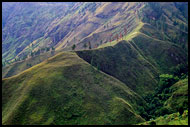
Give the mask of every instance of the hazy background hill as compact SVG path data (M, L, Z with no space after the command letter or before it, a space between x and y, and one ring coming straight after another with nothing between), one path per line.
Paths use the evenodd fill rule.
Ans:
M2 14L2 32L3 60L4 64L11 61L22 59L38 54L42 50L53 47L57 50L62 48L71 49L74 43L77 49L84 49L95 48L104 43L114 40L116 35L124 34L124 28L126 29L126 33L129 34L138 24L139 19L150 24L153 29L158 29L159 33L162 37L158 39L170 41L180 45L187 51L187 32L188 28L187 26L188 22L187 7L187 3L161 3L127 2L113 2L115 3L107 2L78 2L74 3L60 2L56 3L46 2L42 3L38 2L34 3L27 2L23 3L3 3ZM152 36L150 32L146 31L145 33Z

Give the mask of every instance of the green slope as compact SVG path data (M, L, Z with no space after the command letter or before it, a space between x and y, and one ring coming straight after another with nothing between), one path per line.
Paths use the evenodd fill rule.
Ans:
M154 125L152 124L153 122L157 124L155 125L188 125L188 110L185 110L183 114L182 115L181 117L179 114L180 113L175 113L167 115L162 116L154 120L148 121L143 123L137 124L140 125Z
M4 67L2 67L2 78L5 78L13 76L33 66L42 62L50 57L51 57L64 50L57 50L55 51L50 51L43 53L39 54L41 55L35 55L37 56L30 57L24 60L19 61Z
M90 63L94 66L100 68L104 72L115 77L126 84L134 91L141 95L147 94L153 92L154 89L157 83L157 79L158 75L165 72L169 73L170 68L179 64L180 63L185 63L187 60L187 55L181 48L176 45L169 42L159 40L151 37L137 31L137 34L131 38L123 41L118 42L116 45L106 47L94 50L78 51L77 52L78 55L89 63Z
M144 105L144 100L123 83L116 79L96 69L76 55L76 53L68 52L64 52L56 55L41 63L30 68L15 76L3 79L2 84L2 124L66 124L133 124L145 121L135 112L139 105Z
M189 107L187 107L188 103L188 78L181 80L176 83L170 87L170 91L172 91L172 93L170 95L169 99L164 103L164 107L169 108L175 111L176 112L178 111L179 107L183 107L185 109Z

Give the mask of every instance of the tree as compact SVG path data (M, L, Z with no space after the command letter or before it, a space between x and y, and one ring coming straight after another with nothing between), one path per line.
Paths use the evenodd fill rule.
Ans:
M91 44L89 40L88 45L89 43L89 49L91 49Z
M34 55L34 53L32 51L31 54L32 58Z
M120 39L123 39L123 36L121 32L120 35Z
M119 38L119 35L118 34L116 36L118 42Z
M174 26L178 25L178 23L179 22L175 21L173 23Z
M163 90L164 89L169 87L179 80L179 79L176 75L175 77L172 75L167 74L163 74L158 77L160 77L159 86L159 90L158 90L160 94L162 92Z
M90 63L93 67L94 62L93 64L93 58L92 56L91 63Z
M86 49L87 46L86 43L82 46Z
M181 117L184 111L183 107L180 107L178 110Z
M33 66L29 63L25 64L29 67L31 67Z
M175 75L173 76L177 76L181 78L182 74L183 74L187 75L188 73L188 64L179 64L176 66L171 68L170 71Z
M127 35L127 29L125 27L124 30L125 35Z
M75 50L76 46L77 45L73 44L72 49L73 50Z
M151 125L156 125L156 122L155 121L151 121L150 124Z

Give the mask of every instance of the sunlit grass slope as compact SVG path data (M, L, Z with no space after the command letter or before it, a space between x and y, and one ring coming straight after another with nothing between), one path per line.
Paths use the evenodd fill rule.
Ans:
M34 56L26 59L26 60L19 61L9 65L2 68L2 78L5 78L13 76L31 67L44 61L50 57L51 57L62 51L64 49L60 49L62 50L52 51L46 52L39 55Z
M158 118L154 120L148 121L143 123L137 124L140 125L152 125L150 124L154 121L156 124L157 125L188 125L188 110L185 110L183 114L182 115L181 117L179 114L180 113L174 113L169 115L165 115Z
M58 125L67 124L133 124L142 122L145 120L135 113L138 105L144 105L144 100L123 83L116 79L98 70L79 57L73 52L64 52L56 55L43 62L32 67L14 76L2 79L2 124L60 124Z
M178 111L178 107L182 107L186 109L187 107L184 105L188 105L188 78L186 78L186 79L178 81L178 82L171 86L170 91L172 91L172 92L169 96L171 97L165 102L164 106L166 106L166 107L171 109L177 112Z
M28 59L16 62L8 66L3 67L2 70L2 78L6 78L17 74L35 65L40 63L50 57L56 54L54 53L56 52L48 52L32 57L28 58Z

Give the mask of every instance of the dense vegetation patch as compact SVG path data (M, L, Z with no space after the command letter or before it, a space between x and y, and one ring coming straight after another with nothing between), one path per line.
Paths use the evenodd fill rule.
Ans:
M180 64L172 69L173 73L174 74L161 74L159 77L159 81L158 85L153 94L149 94L146 96L144 98L147 103L147 106L145 107L139 107L140 109L140 115L147 120L154 119L160 116L164 116L164 115L173 113L178 112L182 112L183 114L183 111L188 109L188 91L187 93L188 87L188 82L187 77L188 79L188 74L187 65L181 64Z

